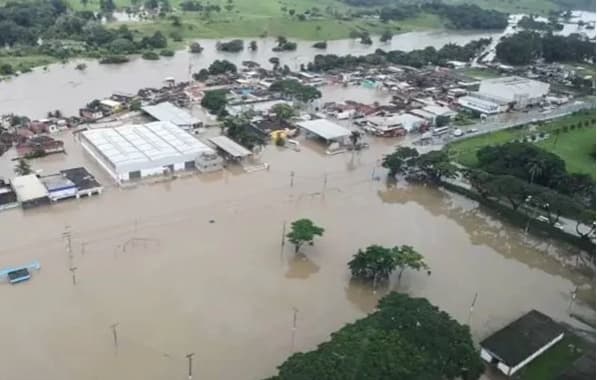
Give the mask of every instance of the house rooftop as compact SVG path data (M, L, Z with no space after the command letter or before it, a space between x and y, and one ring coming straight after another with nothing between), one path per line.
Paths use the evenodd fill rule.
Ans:
M550 343L564 332L563 327L546 315L535 310L532 310L487 338L480 343L481 347L500 359L510 367L514 367Z
M48 196L48 192L46 188L35 174L27 174L29 175L20 176L13 178L11 182L14 189L20 202L25 202L43 198Z
M326 119L316 119L314 120L304 121L297 123L298 126L308 131L321 137L326 140L333 140L335 139L349 136L351 132L347 129L337 124Z
M168 102L165 102L154 105L142 107L142 110L158 121L168 121L178 126L191 126L200 122L198 118L193 117L189 111L179 108Z

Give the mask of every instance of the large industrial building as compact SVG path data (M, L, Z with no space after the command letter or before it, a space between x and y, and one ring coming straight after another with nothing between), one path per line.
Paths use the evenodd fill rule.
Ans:
M85 150L118 182L131 180L149 176L196 168L196 159L204 153L213 154L214 150L196 139L188 133L170 122L152 122L141 125L131 125L113 128L92 129L81 133L81 143Z
M530 105L534 105L540 103L549 92L550 84L526 78L514 76L504 77L481 80L478 93L480 98L485 98L493 100L499 104L511 104L515 108L523 108Z

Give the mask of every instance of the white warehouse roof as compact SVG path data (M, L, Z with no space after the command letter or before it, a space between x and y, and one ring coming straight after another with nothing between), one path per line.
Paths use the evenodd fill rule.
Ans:
M483 80L480 82L479 93L483 95L505 100L509 102L516 101L523 99L535 99L546 95L549 91L550 84L531 79L515 76L510 76L508 77L504 77L488 79Z
M118 172L132 171L169 165L176 162L193 161L202 152L214 153L212 149L172 123L159 121L140 125L131 125L113 128L92 129L82 132L83 143L89 143L95 151L99 152L101 158L109 164Z
M242 158L251 155L251 151L250 151L243 146L237 143L226 136L220 135L221 136L216 136L209 139L209 141L235 158Z
M19 176L12 179L11 182L16 194L19 201L22 202L26 202L46 197L48 196L48 191L38 177L34 174L28 174L30 175Z
M304 129L321 137L326 140L332 140L340 138L349 136L351 134L350 130L343 127L326 119L316 119L314 120L304 121L297 123L298 126Z
M180 127L189 127L200 122L198 118L193 117L188 111L175 106L169 102L164 102L156 105L142 107L143 111L159 121L168 121Z

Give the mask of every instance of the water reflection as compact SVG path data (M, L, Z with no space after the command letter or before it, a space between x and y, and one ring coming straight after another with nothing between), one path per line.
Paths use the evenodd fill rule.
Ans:
M306 279L315 273L319 272L319 266L314 263L311 259L304 254L298 253L291 257L288 261L288 268L285 277L292 279Z
M377 191L379 198L385 203L405 204L413 201L435 216L445 216L460 225L466 232L472 245L479 246L488 246L504 256L522 262L531 267L540 269L548 273L561 275L569 271L561 264L570 260L570 253L579 251L569 245L546 238L538 238L531 235L526 236L520 228L503 223L494 214L491 210L479 207L478 203L458 195L432 188L416 185L408 185L399 184L395 186L391 185L384 190ZM538 250L543 254L537 254Z

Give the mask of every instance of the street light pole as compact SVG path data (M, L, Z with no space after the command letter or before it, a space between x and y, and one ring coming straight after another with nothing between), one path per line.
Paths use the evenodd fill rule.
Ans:
M190 353L186 355L186 357L188 361L188 379L191 380L192 378L192 358L195 354L194 353Z

